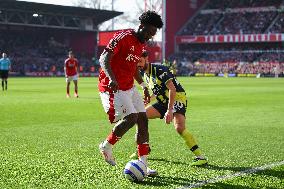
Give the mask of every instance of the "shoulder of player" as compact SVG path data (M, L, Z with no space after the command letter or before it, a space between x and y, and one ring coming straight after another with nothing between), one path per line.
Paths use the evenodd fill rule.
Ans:
M156 64L154 63L151 65L156 68L156 70L161 72L165 72L169 71L169 68L166 66L160 64Z
M69 65L69 58L68 58L64 61L64 65Z
M163 65L157 64L153 66L155 67L155 73L157 78L161 79L166 78L172 78L171 73L169 70L169 68Z
M133 35L134 37L134 35L133 31L135 30L125 30L123 31L122 31L113 37L113 41L114 40L118 42L123 40L124 39L128 39L132 37Z

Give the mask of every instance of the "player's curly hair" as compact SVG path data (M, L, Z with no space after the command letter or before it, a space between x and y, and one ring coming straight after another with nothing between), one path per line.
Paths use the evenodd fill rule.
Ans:
M144 51L143 51L141 56L143 57L147 57L148 56L148 52L146 50Z
M162 22L161 16L154 11L153 11L147 10L149 11L144 12L139 18L141 24L146 24L151 25L155 27L161 29L163 25L163 20Z

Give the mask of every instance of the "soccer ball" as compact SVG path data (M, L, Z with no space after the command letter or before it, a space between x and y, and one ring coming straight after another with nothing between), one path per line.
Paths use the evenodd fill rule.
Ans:
M130 160L126 165L123 172L126 179L127 178L129 180L134 182L141 181L147 176L147 168L145 164L142 161L138 160Z

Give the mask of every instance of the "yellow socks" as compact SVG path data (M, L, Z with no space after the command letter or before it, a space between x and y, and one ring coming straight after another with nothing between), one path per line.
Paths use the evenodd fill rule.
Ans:
M195 155L196 156L201 156L202 154L202 153L197 144L197 143L194 138L192 134L186 129L182 132L182 134L181 135L183 139L184 139L186 144Z

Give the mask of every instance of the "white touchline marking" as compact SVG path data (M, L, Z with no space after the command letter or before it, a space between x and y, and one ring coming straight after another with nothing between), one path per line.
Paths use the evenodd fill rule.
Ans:
M281 162L270 163L272 164L267 164L262 166L249 169L237 172L232 174L220 176L210 179L202 181L185 186L183 186L177 189L192 188L196 188L201 187L205 185L219 182L225 180L240 176L246 175L261 171L275 167L279 166L284 165L284 161L279 161Z

